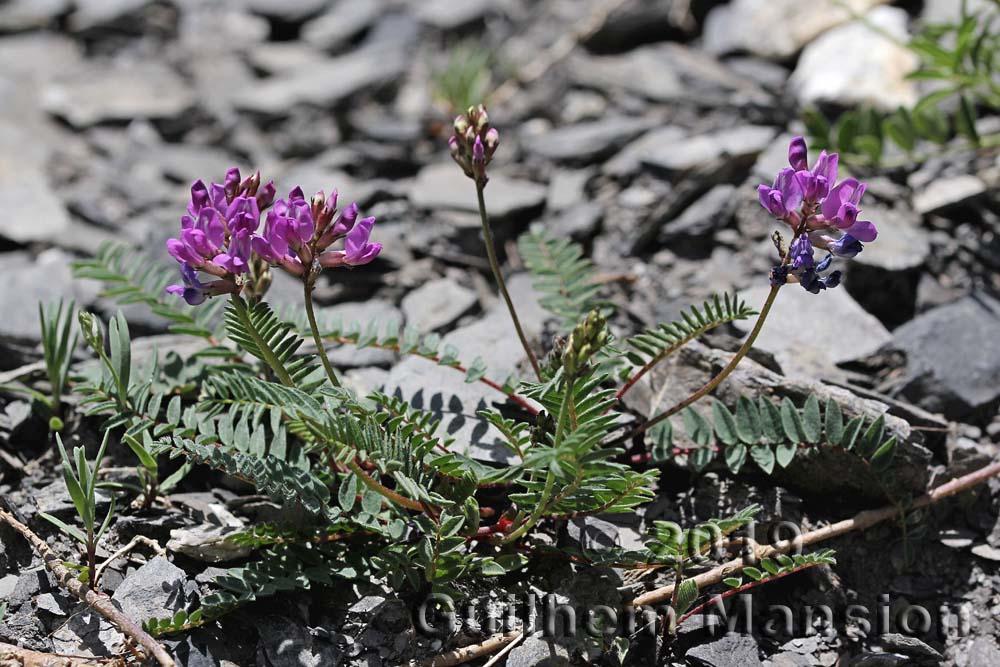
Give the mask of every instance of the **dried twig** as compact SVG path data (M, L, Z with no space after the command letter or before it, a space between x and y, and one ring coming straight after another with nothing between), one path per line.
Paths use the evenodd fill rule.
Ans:
M43 653L0 642L0 667L124 667L124 662L120 658L104 659L93 659L84 657Z
M509 654L524 637L523 631L521 632L509 643L486 663L482 667L492 667L504 659L507 654Z
M771 546L750 544L756 560L772 557L851 532L865 530L879 523L896 517L905 509L918 509L935 503L945 498L978 485L1000 474L1000 461L989 465L940 486L914 500L908 507L889 506L860 512L853 517L804 534L795 539ZM742 571L750 563L740 556L693 578L699 589L718 583L724 579ZM675 587L671 584L640 595L631 602L632 606L652 605L670 599Z
M419 667L453 667L496 652L524 636L520 629L501 635L495 635L480 643L453 650L425 660L415 663Z
M162 667L175 667L176 664L163 647L141 628L112 605L109 599L102 597L76 578L75 573L65 566L51 548L29 528L4 509L0 508L0 519L8 524L23 536L41 556L47 569L52 572L59 584L103 616L121 632L136 641L149 655L154 657Z
M114 561L128 553L140 544L144 544L152 549L159 556L166 557L167 553L165 549L159 545L156 541L141 535L136 535L129 543L102 562L95 572L95 582L99 582L103 573L108 566Z

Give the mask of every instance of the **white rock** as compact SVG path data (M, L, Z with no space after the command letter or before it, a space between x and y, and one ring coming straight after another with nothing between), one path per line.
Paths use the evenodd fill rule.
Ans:
M912 51L890 37L905 42L908 38L907 27L908 15L903 9L879 6L867 14L864 19L839 26L820 36L806 46L790 79L790 87L801 106L828 101L842 106L872 105L890 112L900 106L912 107L918 99L917 85L905 77L919 67L919 57Z
M463 175L459 167L449 160L447 163L433 164L422 169L413 183L408 194L411 203L418 208L433 210L448 209L477 212L478 208L474 183ZM542 207L546 199L547 191L545 187L529 181L505 177L501 174L491 174L485 193L487 207L491 217L498 219Z
M812 40L825 31L849 20L852 14L864 13L887 0L813 0L806 2L799 0L735 0L731 3L713 9L707 17L703 34L705 50L717 54L744 51L772 59L784 59L792 56Z

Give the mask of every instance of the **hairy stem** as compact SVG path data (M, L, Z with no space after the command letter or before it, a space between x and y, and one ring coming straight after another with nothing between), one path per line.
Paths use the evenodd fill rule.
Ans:
M555 482L555 471L554 464L550 463L543 491L533 512L521 526L506 536L501 542L505 544L516 541L525 535L543 516L549 504ZM558 416L555 437L553 443L553 448L558 449L562 443L565 430L565 424L568 419L572 402L574 378L570 375L567 379L567 385Z
M265 360L272 369L284 386L294 387L294 382L281 361L255 328L250 318L246 303L240 295L232 294L232 302L237 314L254 341Z
M494 241L486 207L484 195L485 184L477 182L477 190L478 204L484 239L490 265L499 289L508 309L518 336L534 371L538 379L543 380L538 360L531 348L524 333L513 303L507 289L496 254Z
M774 302L781 285L774 285L770 290L754 326L749 335L728 365L700 389L688 397L634 429L626 438L629 439L646 431L653 426L672 416L699 400L712 391L729 376L751 349L759 334Z
M312 334L315 343L320 357L328 378L333 386L339 387L340 383L327 354L324 343L320 334L314 311L314 308L312 296L313 286L309 280L304 283L304 301L305 309Z

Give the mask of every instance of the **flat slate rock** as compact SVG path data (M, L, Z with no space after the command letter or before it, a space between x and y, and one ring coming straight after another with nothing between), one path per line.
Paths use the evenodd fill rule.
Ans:
M417 5L416 16L424 23L440 30L454 30L464 27L482 20L493 4L488 0L464 0L460 3L453 0L424 0Z
M295 106L302 104L325 108L336 107L361 91L380 87L398 80L404 72L407 64L403 54L397 50L387 49L362 49L343 56L319 61L308 68L289 75L266 79L253 86L249 87L235 98L235 105L240 110L272 117L287 117Z
M416 407L431 410L442 422L441 435L454 438L457 446L469 443L467 454L479 460L510 463L516 459L502 435L476 414L479 410L507 401L504 395L480 382L466 383L464 374L420 358L409 356L393 367L385 381L385 393L400 395ZM516 370L525 357L505 305L499 301L481 320L455 330L443 337L441 350L446 344L456 348L459 360L468 367L478 356L487 361L487 377L501 384ZM541 335L547 314L538 304L538 296L533 289L529 275L517 274L507 278L508 289L517 307L522 326L529 341Z
M69 228L70 219L64 204L49 185L47 177L42 165L17 153L8 153L0 151L0 201L4 202L4 213L0 218L0 237L19 243L44 242L55 242Z
M808 396L815 395L823 406L829 398L839 403L846 420L861 415L868 424L880 416L885 418L886 437L896 437L897 445L893 461L893 475L881 478L887 489L881 489L867 466L855 454L821 446L813 457L796 456L787 468L774 467L775 483L795 489L803 489L818 497L829 494L883 503L886 492L895 497L923 493L928 483L931 453L923 444L923 436L905 420L887 413L889 406L882 402L861 397L847 389L808 378L786 377L764 367L751 359L744 359L716 390L715 396L728 406L734 407L741 395L755 400L761 395L777 402L787 397L801 408ZM710 348L696 340L683 347L649 375L654 394L646 411L651 416L675 404L703 386L732 359L733 353ZM689 444L681 415L671 417L676 442ZM692 406L711 420L711 401L701 401ZM748 459L746 466L755 467L755 463ZM830 322L835 318L825 317L823 321Z
M762 664L759 657L757 645L753 638L743 635L727 635L715 641L693 647L686 653L685 657L689 664L698 667L760 667Z
M925 312L895 330L892 346L907 353L907 369L901 392L911 400L931 412L939 412L950 418L956 418L992 404L1000 398L1000 314L1000 301L981 293L974 293L957 301Z
M870 355L892 339L891 334L879 320L862 309L842 286L814 295L795 284L789 284L782 289L775 300L769 318L755 343L756 347L773 354L787 376L822 378L842 377L843 373L837 368L838 364ZM760 309L770 289L767 285L758 285L740 295L753 307ZM738 329L749 331L753 323L752 319L735 323Z
M663 145L643 157L642 162L651 167L671 172L686 172L692 170L708 168L720 162L752 160L769 146L778 132L772 127L753 125L745 125L688 137L669 144Z
M959 206L983 195L987 190L986 184L978 177L971 175L961 175L952 177L935 179L918 190L913 197L913 204L916 211L921 214L934 213L955 206Z
M428 166L421 170L410 187L408 196L412 204L418 208L431 210L444 209L479 212L474 183L466 178L457 165L450 161ZM499 220L539 210L545 205L547 188L530 181L510 178L500 174L491 174L485 193L487 207L491 218Z
M659 122L649 119L619 117L575 124L559 128L531 138L526 147L529 151L548 159L565 162L589 162L598 161L615 152L640 134L656 126Z
M334 49L342 46L371 25L385 8L382 0L340 0L327 12L311 20L304 25L301 32L302 40L311 46L322 49Z
M175 119L190 111L195 105L195 93L178 74L166 66L153 62L111 66L97 62L91 62L55 79L42 91L42 103L48 112L65 120L78 129L105 122L126 122L138 119Z
M94 301L101 287L94 280L72 280L70 264L72 258L59 249L50 249L33 258L29 254L20 252L0 254L0 272L4 277L4 285L0 293L0 312L4 313L0 321L0 340L5 338L29 342L40 342L38 312L38 302L46 303L62 298L75 299L78 307L84 307Z
M478 300L477 292L449 278L441 278L428 281L410 292L403 298L401 305L408 326L412 326L423 333L428 333L449 325L473 308Z

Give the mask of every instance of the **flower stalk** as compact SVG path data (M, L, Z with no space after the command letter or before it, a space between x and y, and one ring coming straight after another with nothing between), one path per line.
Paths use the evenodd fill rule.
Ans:
M312 294L314 287L314 280L308 280L303 282L304 288L304 306L312 335L320 357L328 378L333 386L337 387L341 386L334 369L328 357L322 337L320 333L315 315Z
M477 192L479 212L482 225L483 235L489 262L500 292L505 302L517 334L535 374L538 379L542 379L541 369L536 355L531 349L503 277L495 249L495 243L493 237L486 207L484 194L485 184L477 181Z

